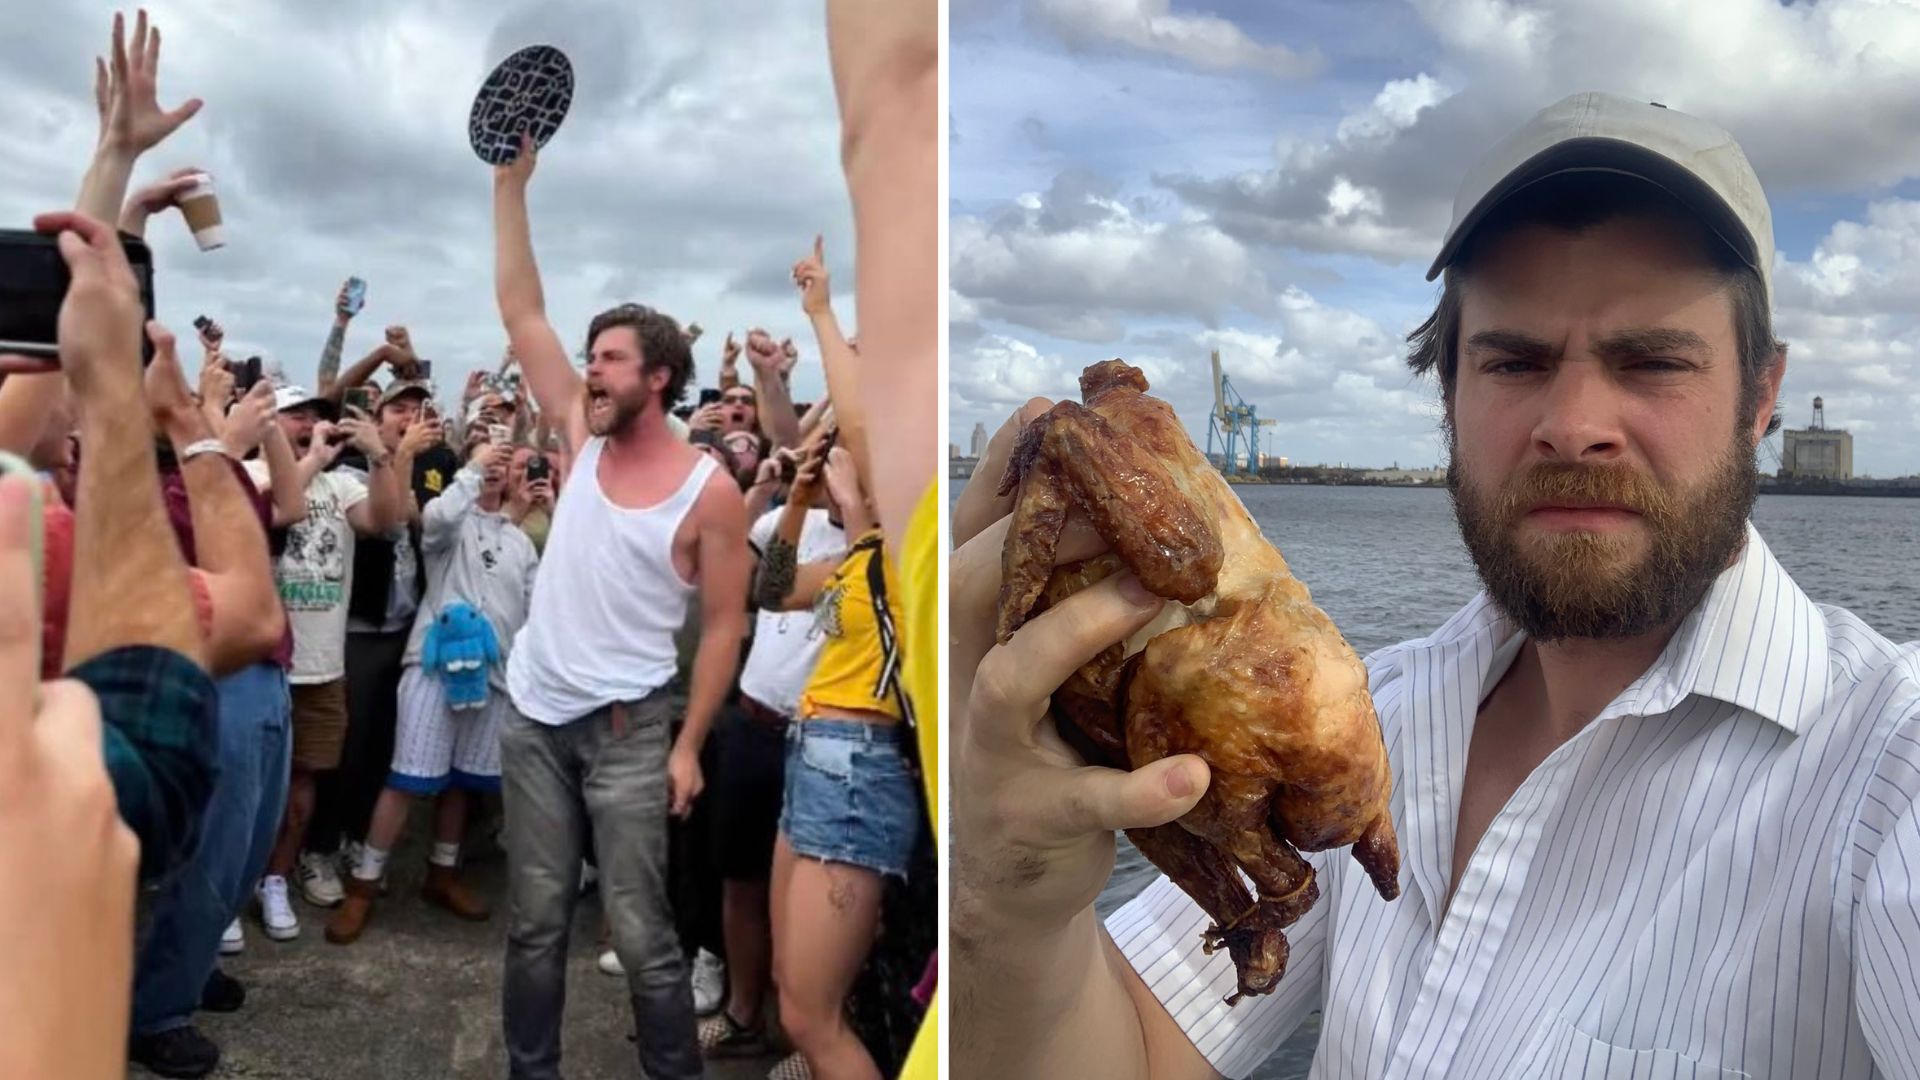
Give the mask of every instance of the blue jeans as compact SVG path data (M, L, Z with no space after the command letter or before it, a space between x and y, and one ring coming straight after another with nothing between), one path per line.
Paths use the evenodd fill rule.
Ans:
M188 1024L216 962L221 933L243 907L271 852L287 794L291 752L289 691L284 671L273 664L260 662L218 681L218 760L221 778L206 808L198 848L151 904L151 921L136 958L132 1027L134 1034L152 1034Z
M798 856L851 865L905 880L918 833L920 814L915 780L901 751L902 727L835 719L795 721L788 726L784 804L778 829Z

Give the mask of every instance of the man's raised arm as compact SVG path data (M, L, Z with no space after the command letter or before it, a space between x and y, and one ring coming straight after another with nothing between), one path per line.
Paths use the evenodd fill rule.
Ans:
M531 140L523 135L520 153L510 164L495 167L494 211L496 251L495 283L497 304L512 350L519 359L526 384L542 412L553 419L570 449L577 449L586 438L581 376L574 370L562 342L547 317L542 286L533 250L526 194L528 183L536 165L536 152Z

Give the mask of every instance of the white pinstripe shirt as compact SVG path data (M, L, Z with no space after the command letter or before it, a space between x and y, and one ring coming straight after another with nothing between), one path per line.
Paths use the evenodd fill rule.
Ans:
M1482 594L1429 637L1381 650L1366 662L1396 781L1392 808L1403 852L1401 899L1383 903L1345 850L1313 856L1324 896L1292 930L1290 968L1275 993L1226 1007L1234 970L1225 953L1206 958L1198 948L1207 917L1163 877L1108 920L1113 938L1205 1056L1230 1078L1250 1073L1319 1005L1324 1012L1313 1077L1920 1077L1920 645L1893 646L1846 611L1810 602L1749 525L1747 546L1640 679L1528 776L1486 830L1443 917L1457 809L1475 711L1518 650L1522 637Z

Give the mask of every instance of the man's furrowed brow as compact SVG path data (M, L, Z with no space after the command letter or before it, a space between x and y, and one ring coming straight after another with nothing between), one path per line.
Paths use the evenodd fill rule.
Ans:
M1556 358L1559 352L1559 347L1547 341L1519 331L1499 329L1477 331L1468 338L1465 349L1467 355L1491 354L1519 359L1535 359L1542 360Z
M1714 347L1702 336L1692 331L1666 327L1647 327L1624 330L1607 336L1596 343L1595 351L1603 355L1627 357L1690 354L1712 356Z

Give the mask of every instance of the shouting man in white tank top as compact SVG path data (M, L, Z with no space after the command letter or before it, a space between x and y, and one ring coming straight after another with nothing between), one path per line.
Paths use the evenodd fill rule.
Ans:
M503 993L505 1039L513 1080L554 1080L559 1074L567 946L589 820L615 947L630 982L640 1063L652 1080L681 1080L702 1075L689 974L676 936L666 884L668 815L685 816L702 789L699 751L736 670L745 623L749 560L743 499L732 478L672 432L666 420L693 375L689 347L675 319L638 305L623 305L598 314L588 331L589 360L582 378L547 317L530 235L525 191L535 167L535 149L524 138L520 155L495 174L496 290L501 316L536 402L564 434L574 463L558 503L526 623L509 654L508 685L515 709L501 735L511 914ZM676 672L674 639L696 594L701 602L701 633L682 731L675 740L669 686Z

